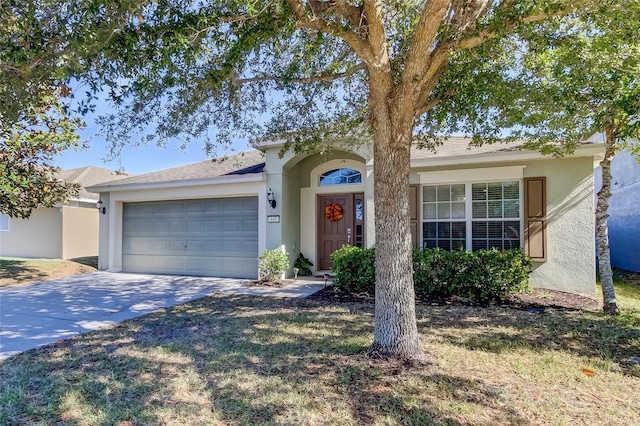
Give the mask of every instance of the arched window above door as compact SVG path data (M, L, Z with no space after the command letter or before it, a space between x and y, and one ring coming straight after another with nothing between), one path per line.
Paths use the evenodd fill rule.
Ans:
M360 171L354 169L348 168L338 168L326 172L320 175L319 180L319 186L331 186L336 185L357 184L362 183L362 175Z

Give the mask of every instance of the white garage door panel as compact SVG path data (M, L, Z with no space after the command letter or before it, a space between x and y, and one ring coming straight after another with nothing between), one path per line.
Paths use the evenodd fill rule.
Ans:
M211 275L228 277L253 278L257 277L258 235L258 213L257 196L237 198L194 200L180 200L133 203L125 203L123 210L123 271L133 272L162 273L198 275Z

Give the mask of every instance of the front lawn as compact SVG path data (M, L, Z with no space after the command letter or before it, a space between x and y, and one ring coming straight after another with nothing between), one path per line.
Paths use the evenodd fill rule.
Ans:
M640 311L628 311L618 318L609 318L600 313L547 309L544 313L500 307L417 306L422 342L432 362L423 366L369 359L365 353L372 340L373 307L369 304L330 304L320 301L230 296L214 296L131 320L115 328L94 332L13 357L0 364L0 424L49 424L118 425L169 424L194 425L237 424L335 425L378 424L496 425L501 424L571 424L623 425L640 424L640 353Z
M40 281L65 277L95 271L97 267L97 256L67 260L53 259L2 258L0 258L0 288L21 285L25 285Z

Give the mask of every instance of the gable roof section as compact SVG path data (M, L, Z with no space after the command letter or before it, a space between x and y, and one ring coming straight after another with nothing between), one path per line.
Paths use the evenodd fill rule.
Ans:
M199 182L199 181L226 180L233 176L253 175L261 177L265 165L264 154L256 150L252 150L214 160L207 160L199 162L120 179L91 186L90 190L97 192L105 192L114 190L127 189L140 186L147 187L157 184Z
M81 200L98 200L99 194L87 191L87 187L105 182L129 177L131 175L118 174L118 172L111 170L94 166L86 166L84 167L60 171L55 175L59 178L68 183L76 183L80 185L79 194L77 198Z

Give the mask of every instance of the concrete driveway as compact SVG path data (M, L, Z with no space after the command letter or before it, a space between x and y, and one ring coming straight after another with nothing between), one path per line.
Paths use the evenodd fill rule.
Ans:
M300 280L284 288L262 287L248 287L241 284L243 280L223 278L151 275L100 272L47 281L24 286L0 289L0 360L23 351L114 324L124 320L144 315L163 307L168 307L216 293L287 297L305 297L321 289L322 283Z

